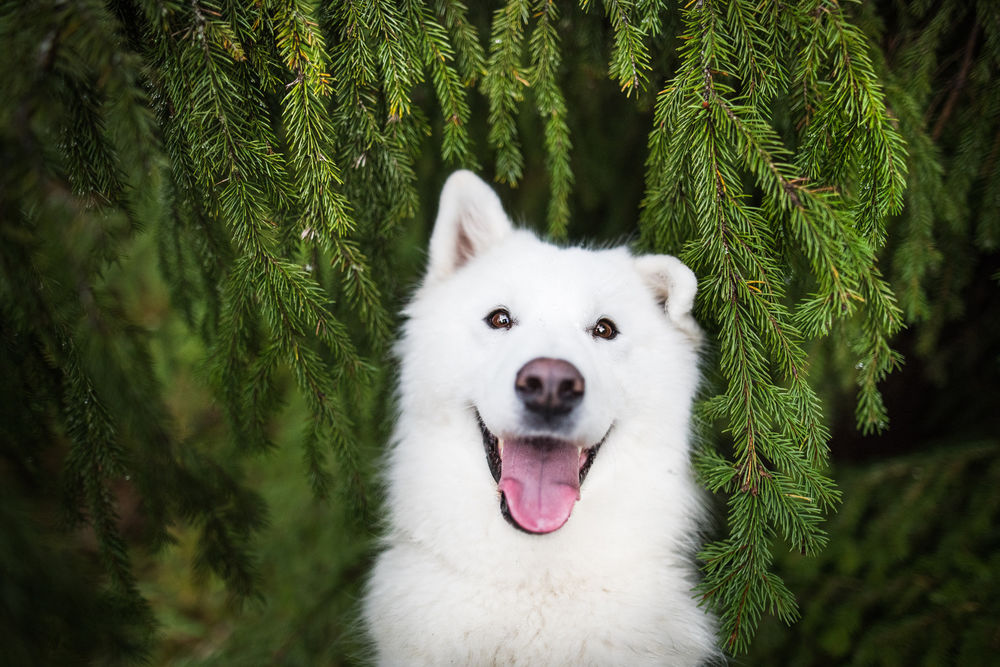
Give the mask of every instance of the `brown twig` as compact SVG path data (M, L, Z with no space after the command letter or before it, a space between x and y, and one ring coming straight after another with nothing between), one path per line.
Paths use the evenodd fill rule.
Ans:
M975 45L979 30L978 23L973 27L966 45L962 62L948 98L937 120L931 133L931 138L936 142L942 133L946 124L954 109L955 105L967 79L968 74L971 67Z

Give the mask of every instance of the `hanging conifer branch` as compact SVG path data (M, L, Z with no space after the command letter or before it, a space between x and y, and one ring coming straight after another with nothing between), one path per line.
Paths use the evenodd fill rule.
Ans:
M382 79L388 107L388 113L391 118L400 118L410 113L410 90L416 82L418 74L408 53L409 41L413 34L405 29L404 20L392 3L373 3L372 22L373 36L377 41L376 57L383 74Z
M430 76L443 118L442 156L447 162L464 166L477 166L471 150L471 142L466 127L469 121L470 110L467 99L466 87L461 81L459 74L451 64L455 59L454 51L443 26L437 21L428 7L412 2L407 7L407 14L411 23L411 30L419 41L419 48L423 55L423 64L430 72Z
M504 7L494 12L487 66L482 83L482 90L489 102L489 143L496 151L497 181L516 185L522 176L523 166L523 156L517 136L516 115L517 107L524 97L523 89L531 84L525 76L525 67L522 60L524 29L528 19L531 4L526 0L508 0Z
M640 21L636 19L635 5L629 0L604 0L605 11L611 23L614 34L614 44L609 65L609 76L619 82L622 91L629 97L634 91L637 95L644 89L650 67L650 58L648 50L644 44L645 34Z
M809 383L803 341L825 335L833 324L859 311L865 312L858 352L881 370L863 374L858 405L860 425L884 419L876 384L898 360L884 342L900 323L889 291L876 272L873 246L856 231L856 215L880 223L899 201L885 189L901 189L902 143L888 121L870 62L853 39L854 31L838 23L835 34L843 51L832 83L820 85L820 57L796 76L811 92L805 135L813 137L846 131L860 145L839 159L857 160L859 165L878 155L885 166L881 170L855 172L833 159L842 173L804 172L766 119L766 110L792 77L763 63L775 63L767 36L781 27L772 23L765 29L750 7L696 2L684 14L686 27L678 74L660 94L650 144L645 221L660 247L670 249L689 237L682 255L702 275L700 297L717 322L724 392L704 404L705 417L726 423L733 440L733 462L712 456L699 467L713 488L728 492L731 538L705 548L706 577L701 587L707 601L717 603L729 647L744 648L761 613L768 610L786 619L795 618L794 598L770 571L770 542L775 531L797 549L814 554L825 542L819 518L838 501L831 482L822 473L829 434L822 424L819 400ZM809 264L814 282L812 295L790 307L783 253L794 247ZM859 202L873 189L881 192L870 208L850 208L854 173L860 174ZM760 205L744 189L745 173L753 179ZM656 237L669 228L691 231ZM821 145L805 143L805 155ZM878 127L878 133L848 129ZM780 225L787 230L778 246Z
M349 215L349 204L338 189L342 182L329 142L335 133L324 105L331 91L331 77L327 71L329 65L316 19L309 11L309 7L289 2L280 8L277 43L288 69L296 77L286 85L283 114L289 137L290 162L301 186L301 216L299 224L304 236L331 236L349 234L356 225Z
M463 84L467 86L472 86L484 74L486 66L485 54L481 44L478 32L468 19L468 9L463 3L456 0L436 0L434 4L435 10L440 20L448 30L455 55L457 68Z
M314 413L344 461L350 461L351 422L339 398L337 378L355 378L363 366L342 325L325 307L329 297L302 266L281 260L275 219L286 211L299 210L299 238L330 251L333 265L343 267L345 293L377 335L384 335L385 319L376 287L364 274L365 260L344 236L354 228L346 198L339 191L340 178L328 139L336 134L322 103L330 88L323 42L309 5L286 3L273 7L278 20L275 38L286 67L294 77L283 98L291 167L301 185L293 191L275 139L263 123L263 101L244 110L236 100L247 98L237 93L250 78L246 53L237 36L245 31L229 28L216 10L192 3L192 46L177 45L179 54L189 53L204 75L172 108L189 109L198 117L219 122L217 153L201 154L203 179L207 173L221 191L210 203L230 227L239 257L230 273L220 326L214 378L225 396L235 440L252 449L270 446L264 428L274 407L272 378L278 361L288 365ZM329 362L311 349L318 342L333 354ZM312 479L324 479L325 473L314 468L309 472ZM322 459L313 452L305 458L312 466ZM250 18L235 16L236 24L244 25ZM219 174L217 164L226 165Z
M569 152L572 146L566 119L567 111L564 97L556 81L561 61L557 33L558 9L554 0L540 0L535 7L537 22L527 45L531 54L531 87L535 95L538 111L543 120L547 170L550 180L550 199L548 213L548 232L556 239L565 237L570 214L569 201L574 179L570 165Z
M331 264L339 270L345 294L364 319L373 335L382 338L386 333L385 315L377 287L365 276L366 258L348 239L356 227L347 198L341 191L343 181L334 157L335 149L330 140L338 133L326 108L332 87L329 64L317 18L309 5L287 3L281 10L283 19L277 31L277 44L294 79L286 85L284 117L289 139L291 165L299 183L301 213L296 227L300 239L310 243L317 243L332 257Z

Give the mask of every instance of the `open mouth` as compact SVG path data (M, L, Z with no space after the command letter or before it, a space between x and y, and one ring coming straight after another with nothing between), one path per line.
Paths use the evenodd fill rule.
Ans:
M608 434L597 443L587 448L571 441L552 437L499 438L489 430L477 412L476 416L482 433L487 463L500 492L500 509L505 519L518 529L528 533L539 534L553 532L566 523L575 503L580 497L580 488Z

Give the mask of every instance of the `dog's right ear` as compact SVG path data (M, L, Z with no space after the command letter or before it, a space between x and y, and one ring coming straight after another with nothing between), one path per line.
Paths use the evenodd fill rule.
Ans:
M512 226L503 209L499 198L490 186L470 171L460 170L450 175L442 190L438 212L430 242L428 267L426 279L429 283L446 278L472 258L503 239L512 231Z

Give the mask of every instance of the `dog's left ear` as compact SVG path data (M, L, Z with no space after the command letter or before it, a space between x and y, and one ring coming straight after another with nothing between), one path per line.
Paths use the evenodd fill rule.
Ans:
M637 256L634 261L637 270L670 320L680 329L691 337L701 340L701 332L692 315L695 295L697 291L697 279L692 270L675 257L668 255L650 255Z
M470 171L460 170L450 176L443 187L437 216L430 242L428 267L426 277L428 282L446 278L471 259L510 234L513 228L503 209L499 198L490 186Z

